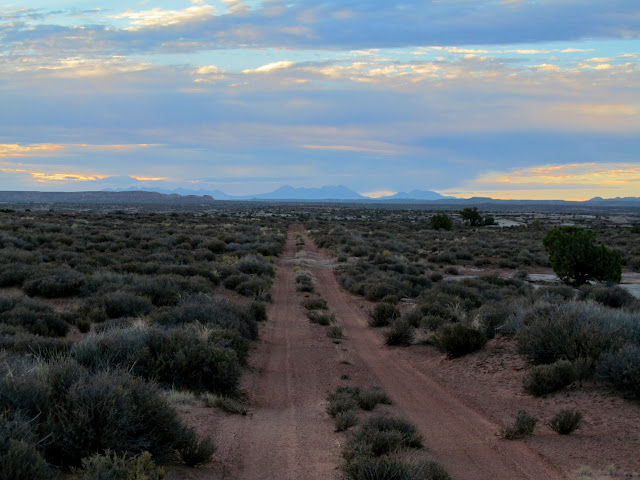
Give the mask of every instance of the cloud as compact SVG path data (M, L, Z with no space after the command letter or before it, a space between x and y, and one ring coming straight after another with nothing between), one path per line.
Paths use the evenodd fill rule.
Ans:
M295 62L287 61L279 61L270 63L254 69L248 69L242 71L246 74L257 73L269 73L278 70L287 69L295 65Z
M640 191L640 163L606 163L590 162L539 166L505 172L490 172L448 190L449 194L454 191L469 196L491 196L495 198L577 199L582 200L596 196L611 197L637 196Z
M395 194L397 193L396 191L386 190L377 190L379 191L374 191L363 193L360 194L364 196L372 198L378 198L386 196L390 196Z
M197 4L182 10L167 10L159 8L155 8L145 11L139 11L127 10L120 14L108 16L114 19L123 19L128 20L131 26L124 28L127 30L136 30L162 27L166 27L200 21L201 22L211 18L216 11L215 7L205 4Z
M60 152L65 149L64 145L54 144L39 144L29 145L7 144L0 144L0 158L24 157L31 156L38 156L49 155Z

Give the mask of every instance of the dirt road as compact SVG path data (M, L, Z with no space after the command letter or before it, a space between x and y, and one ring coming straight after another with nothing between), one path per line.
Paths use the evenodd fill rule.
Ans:
M551 480L564 478L559 470L521 442L510 442L499 438L500 426L492 423L479 412L467 406L439 385L424 371L418 367L410 354L402 349L390 349L383 344L380 332L369 328L367 324L367 315L360 300L348 294L339 286L325 251L317 248L307 239L307 250L309 258L314 260L312 270L318 281L318 289L342 324L354 355L376 376L379 382L390 395L405 417L415 423L423 434L427 446L455 479Z
M216 457L224 467L222 477L232 479L263 480L328 480L340 478L340 454L333 423L325 413L325 400L329 391L333 390L339 375L335 361L335 347L323 332L309 322L300 306L302 295L296 291L293 267L295 256L295 239L290 233L284 253L277 262L278 269L272 293L273 302L268 309L269 321L261 330L261 341L250 359L253 370L245 375L242 388L249 395L251 414L247 417L223 416L213 434L220 447Z
M242 390L249 395L251 414L245 417L225 414L212 409L194 409L188 415L201 433L213 436L219 446L215 462L202 470L179 469L169 479L293 480L340 480L340 443L345 437L334 432L333 423L325 412L327 394L338 384L381 385L389 393L401 415L415 423L422 433L427 447L456 480L520 480L552 480L564 478L556 468L522 442L508 442L499 437L500 426L488 420L482 413L469 407L435 381L420 365L419 357L407 349L390 349L383 344L379 331L367 327L367 313L363 300L350 295L339 286L332 267L334 261L310 240L300 225L289 231L285 252L277 262L278 269L272 293L273 301L269 308L269 321L261 329L261 339L251 358L252 370L244 375ZM294 270L296 230L306 238L306 266L317 279L317 289L342 324L347 338L338 346L327 338L324 329L308 321L300 305L303 295L296 291Z

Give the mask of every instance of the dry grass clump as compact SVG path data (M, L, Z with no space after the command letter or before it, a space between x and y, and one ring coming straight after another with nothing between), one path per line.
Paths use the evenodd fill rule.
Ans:
M572 433L581 426L582 419L582 413L576 410L568 409L564 409L556 414L549 423L549 426L556 432L562 435L567 435Z
M520 410L516 418L513 425L504 429L503 432L503 437L508 440L512 440L524 438L533 434L536 425L539 420L524 410Z

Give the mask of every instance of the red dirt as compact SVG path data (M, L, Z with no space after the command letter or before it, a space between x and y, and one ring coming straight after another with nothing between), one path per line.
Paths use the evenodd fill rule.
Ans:
M573 477L578 467L587 465L602 472L613 463L630 477L640 468L638 428L640 421L640 407L586 388L540 400L524 395L521 386L524 364L508 340L492 340L483 352L450 361L430 347L390 348L384 345L379 331L367 327L368 313L373 304L349 294L340 287L333 269L334 261L307 238L302 226L291 229L306 236L305 266L317 279L317 289L343 326L346 339L336 345L326 337L324 328L310 323L299 305L304 296L295 290L293 263L295 256L295 238L290 230L285 252L279 260L268 321L261 329L261 339L251 358L252 371L245 374L242 388L251 401L251 414L245 417L223 414L213 409L193 408L186 415L201 433L213 436L220 447L215 462L203 469L173 469L167 479L340 479L340 445L345 436L333 432L333 423L325 412L327 394L346 381L339 378L347 375L349 384L366 386L381 385L388 392L400 414L417 425L424 437L427 448L456 479L552 480ZM585 426L572 436L559 436L543 424L557 409L577 406L585 415ZM500 436L501 428L511 423L521 407L542 418L534 436L524 441L505 441Z

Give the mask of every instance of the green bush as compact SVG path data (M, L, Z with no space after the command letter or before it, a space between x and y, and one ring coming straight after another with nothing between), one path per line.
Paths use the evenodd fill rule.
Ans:
M602 356L597 364L596 371L597 377L602 381L612 386L625 397L631 399L640 399L640 346L629 343L620 349L614 352L610 352L606 353Z
M557 413L549 423L549 426L557 433L564 435L570 434L580 427L582 419L582 413L578 411L570 409L564 409Z
M562 389L572 383L576 378L575 370L572 363L566 360L560 360L550 365L540 365L532 367L524 380L524 390L529 394L536 396L543 396Z
M163 469L156 466L149 452L144 452L136 456L132 456L125 454L118 454L108 449L104 454L97 453L89 457L82 460L80 469L74 469L77 480L163 480L165 476Z
M513 426L506 428L503 432L504 439L511 440L524 438L533 434L536 425L538 421L538 419L527 412L521 409L518 413Z
M439 346L446 352L449 357L459 357L478 350L482 348L487 342L487 338L483 332L472 326L464 323L449 323L441 326L436 333L436 340Z
M595 232L576 226L559 226L548 231L543 241L544 246L549 254L554 272L566 283L577 286L583 285L591 280L619 282L621 278L621 255L617 252L595 244Z
M453 222L450 216L444 213L440 213L434 215L431 219L431 228L437 230L442 229L447 230L451 230L453 227Z
M369 324L372 327L384 327L389 326L392 321L400 317L400 312L397 307L392 304L388 303L378 303L370 313L370 317Z

